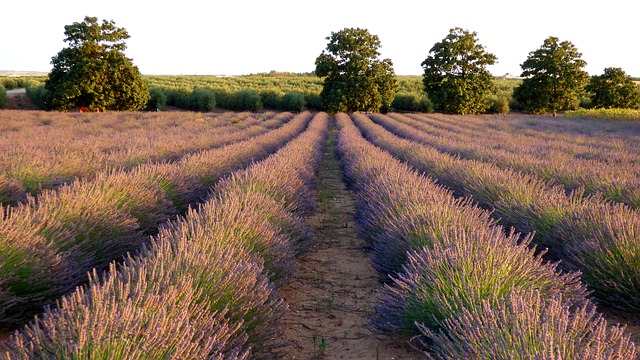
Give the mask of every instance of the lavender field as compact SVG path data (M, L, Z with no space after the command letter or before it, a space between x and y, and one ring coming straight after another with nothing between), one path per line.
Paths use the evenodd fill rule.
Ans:
M300 269L295 260L319 242L308 220L329 190L317 184L322 163L335 154L345 183L355 196L354 230L365 241L362 254L369 259L378 289L357 312L369 319L365 331L405 347L409 354L394 358L477 359L638 359L640 354L634 342L640 335L640 124L618 121L518 115L466 116L403 113L377 114L275 113L120 113L86 114L4 111L0 112L0 322L0 359L208 359L293 358L282 322L291 305L280 292ZM331 353L332 337L320 348L310 330L308 340L317 358L387 358L373 342L369 353L350 355ZM344 300L330 295L329 306Z

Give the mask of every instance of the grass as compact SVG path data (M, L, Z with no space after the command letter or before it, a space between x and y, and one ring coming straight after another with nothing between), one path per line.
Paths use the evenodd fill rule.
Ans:
M318 333L314 331L312 335L313 346L314 352L317 356L322 357L326 355L327 350L329 343L327 338L323 336L321 337Z

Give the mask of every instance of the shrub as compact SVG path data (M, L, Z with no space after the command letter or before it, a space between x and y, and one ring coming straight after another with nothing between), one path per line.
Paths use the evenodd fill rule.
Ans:
M506 295L514 289L526 290L537 289L547 296L565 294L567 307L585 304L587 291L580 282L578 273L563 274L556 270L557 265L545 262L542 254L529 247L531 236L523 238L514 233L506 234L489 220L487 212L471 207L468 201L455 201L450 193L422 178L415 171L363 140L356 128L349 133L344 118L336 116L341 128L338 140L347 176L354 181L359 197L357 218L360 225L365 224L368 236L380 250L375 253L379 266L387 271L394 271L393 263L401 263L403 259L397 252L406 249L408 261L402 267L403 273L393 278L393 284L385 286L375 309L373 324L377 329L409 337L419 334L416 321L432 329L440 328L444 320L455 316L463 309L471 309L481 305L483 301L499 294ZM402 208L403 199L416 196L415 203ZM398 203L378 210L378 204L391 203L398 197ZM397 246L377 246L386 242L396 242ZM396 256L384 253L387 248L395 252ZM353 118L366 117L354 113ZM464 223L469 218L471 224ZM388 259L390 264L382 264Z
M235 94L227 90L223 89L214 89L214 92L218 106L224 109L227 109L232 110L234 106L234 104Z
M265 108L277 110L281 109L282 96L281 92L274 90L265 90L260 93L262 103Z
M0 86L0 109L2 109L6 107L7 105L7 96L5 88L1 85Z
M188 109L201 112L210 112L214 110L216 106L216 100L215 95L212 90L203 88L196 88L189 94L188 99Z
M491 105L489 109L490 114L491 113L502 114L507 114L510 112L510 108L508 99L501 97L496 96L492 96L491 98L490 96Z
M41 109L48 109L45 103L45 99L47 95L47 91L45 88L44 84L30 83L26 85L26 93L32 102Z
M167 104L173 106L184 108L188 108L187 103L188 105L188 99L190 92L187 88L177 88L175 89L170 89L166 91L167 97Z
M114 265L102 280L94 274L91 284L86 290L82 288L61 300L57 310L45 312L41 319L31 324L8 343L6 359L40 358L104 358L123 359L178 358L246 358L248 354L238 355L238 351L249 352L250 347L259 350L274 343L274 322L282 316L284 309L283 301L276 297L267 280L261 273L262 265L240 248L224 247L218 229L190 228L188 223L182 222L162 232L152 248L145 249L140 257L128 258L125 265L118 269Z
M490 301L483 301L482 306L463 310L459 317L446 320L443 330L437 334L421 325L422 333L430 340L429 346L434 353L433 358L440 359L585 359L595 360L636 359L639 352L622 327L617 326L609 327L601 315L597 314L593 306L586 305L572 312L563 305L564 301L561 297L546 298L536 291L510 293L506 299L495 298Z
M565 305L582 305L586 300L586 291L579 281L579 273L562 274L556 270L556 265L543 262L541 254L535 255L535 249L529 248L530 238L521 239L513 234L505 238L501 228L494 227L489 229L476 229L465 233L452 230L447 244L436 243L432 247L426 246L409 254L409 260L403 268L403 273L394 278L392 285L385 285L380 300L375 306L376 315L373 322L379 330L397 332L410 336L419 334L416 322L435 330L441 327L444 320L457 316L464 309L472 309L481 305L483 301L492 301L495 296L506 296L513 290L538 290L546 296L561 294L567 294Z
M291 92L285 94L282 98L282 103L281 110L287 111L291 111L300 112L304 111L306 106L306 102L304 94L297 92Z
M402 111L421 112L430 113L434 111L433 106L427 95L419 96L418 94L408 93L398 93L394 99L391 105L392 109L398 111Z
M305 129L311 117L307 112L298 116L281 127L267 133L221 148L198 152L185 157L180 162L145 165L131 172L112 172L93 180L78 180L55 191L49 190L36 199L30 198L27 204L0 214L0 257L3 261L0 267L0 325L16 322L42 310L43 306L86 281L86 273L94 267L102 268L128 251L137 251L149 238L142 232L155 233L160 221L175 213L174 207L184 208L187 204L204 198L214 183L237 168L263 158L276 150ZM180 202L172 205L170 199L176 199Z
M103 358L126 359L169 358L187 359L196 358L237 359L277 357L272 351L283 345L278 324L287 308L283 300L270 284L267 275L276 280L284 278L293 262L289 234L308 234L303 220L286 199L293 198L302 191L309 194L312 190L303 188L310 185L309 176L313 177L319 163L321 143L327 131L328 119L326 114L316 116L306 132L272 157L241 172L245 176L228 178L216 190L217 196L197 211L191 209L187 216L163 227L150 246L143 248L139 256L127 257L123 266L112 265L109 272L101 279L94 274L90 285L61 300L57 310L47 311L41 318L13 337L6 345L5 359L39 358ZM266 187L284 191L253 191L252 181L257 181L256 188ZM298 117L298 122L311 116L307 114Z
M17 88L17 83L16 79L12 78L2 78L1 81L0 86L4 87L5 89L10 90Z
M306 105L307 109L319 111L323 109L323 103L322 99L320 95L315 93L305 93L305 97Z
M599 302L618 311L640 313L640 278L638 248L639 244L638 233L640 222L636 212L621 204L611 205L598 196L582 199L582 190L574 191L568 196L564 188L551 184L533 176L523 174L508 168L500 169L496 165L475 160L461 160L456 157L438 152L434 148L403 140L386 132L377 125L373 125L366 115L356 113L353 117L371 141L411 164L421 171L425 171L462 195L473 196L482 206L495 209L495 214L504 226L511 226L524 233L536 232L535 242L538 246L549 249L549 259L562 260L563 269L582 272L585 283L592 289Z
M5 206L10 205L14 206L26 199L26 189L21 182L14 178L9 177L5 174L0 174L0 204L5 205Z
M260 96L256 91L252 90L240 90L233 95L233 100L231 104L231 110L240 111L251 111L256 112L261 110L263 106Z
M150 98L145 109L151 111L160 110L164 110L167 103L167 96L165 92L160 88L154 87L149 88Z

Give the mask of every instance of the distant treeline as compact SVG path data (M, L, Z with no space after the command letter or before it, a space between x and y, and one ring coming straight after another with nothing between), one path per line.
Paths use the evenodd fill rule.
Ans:
M323 110L323 105L320 96L324 80L310 73L291 73L271 72L238 76L189 75L172 76L164 75L144 76L148 83L151 96L147 110L164 110L167 105L195 111L207 112L219 109L242 111L258 111L265 109L288 111ZM398 91L391 107L385 111L433 112L433 105L425 94L421 76L397 76ZM44 88L45 76L12 78L8 77L0 77L0 83L5 89L26 88L27 94L35 104L43 108ZM513 89L522 81L515 79L507 79L495 77L496 92L492 99L494 104L490 111L499 113L509 109L518 109L512 98Z
M152 97L149 109L163 109L167 105L198 111L210 111L214 108L233 110L259 111L264 108L285 111L322 110L323 106L320 96L324 80L312 74L271 73L236 76L146 76ZM433 105L425 94L421 76L397 76L398 90L391 107L383 111L433 112ZM496 104L492 107L491 112L502 112L500 105L517 109L517 104L513 104L512 96L513 90L522 80L495 78L496 92L491 100Z

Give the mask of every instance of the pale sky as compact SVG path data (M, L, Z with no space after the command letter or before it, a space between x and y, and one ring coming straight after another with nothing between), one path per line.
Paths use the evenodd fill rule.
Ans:
M620 67L630 76L640 77L640 12L632 0L583 1L567 0L508 1L497 0L421 1L334 0L306 1L271 0L215 1L197 0L157 1L115 0L9 0L0 5L0 70L33 71L49 71L51 58L64 47L64 26L83 20L86 15L114 21L117 26L126 28L131 37L127 41L127 54L144 74L218 74L237 75L272 71L306 72L315 70L315 59L327 45L326 37L346 27L363 27L380 38L382 58L391 58L397 75L422 75L421 65L433 45L443 39L454 26L477 32L479 42L498 57L498 63L488 68L494 75L521 74L520 64L525 61L529 52L538 49L549 35L571 41L582 54L591 75L601 74L605 67Z

